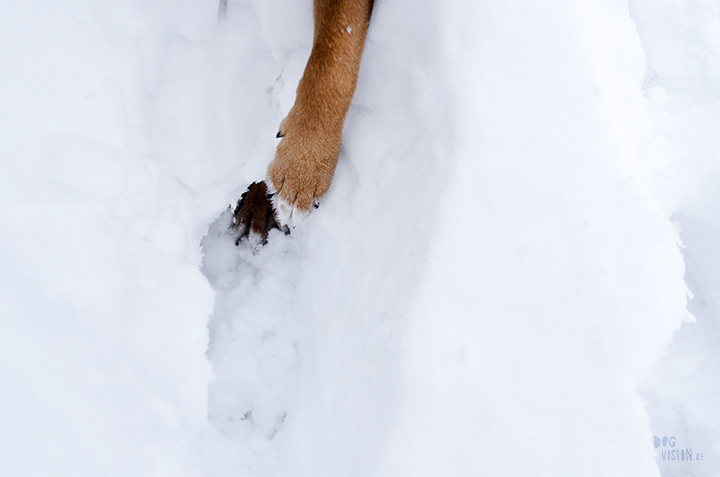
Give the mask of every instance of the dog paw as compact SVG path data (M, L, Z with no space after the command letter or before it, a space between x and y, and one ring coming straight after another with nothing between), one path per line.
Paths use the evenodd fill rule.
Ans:
M340 148L340 139L341 131L331 134L303 131L297 132L285 131L281 134L282 140L277 149L275 158L268 167L267 182L278 222L293 228L308 216L313 207L317 208L319 201L329 188L335 169Z
M269 231L275 228L281 229L271 202L265 182L253 182L242 195L233 214L233 222L232 226L237 234L236 245L240 243L242 239L247 238L249 244L253 251L257 251L262 246L266 244Z

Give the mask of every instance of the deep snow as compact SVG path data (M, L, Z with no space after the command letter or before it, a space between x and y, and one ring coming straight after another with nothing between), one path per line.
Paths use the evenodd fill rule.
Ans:
M225 18L219 21L217 0L6 2L0 20L0 304L0 473L4 475L405 476L546 475L720 475L718 324L720 189L720 7L710 0L501 2L384 0L376 3L355 99L348 118L336 177L321 206L289 237L276 232L260 254L233 245L227 211L249 182L261 178L274 150L276 126L289 109L311 45L312 19L310 1L228 1ZM674 437L678 447L704 456L702 461L665 461L652 436Z

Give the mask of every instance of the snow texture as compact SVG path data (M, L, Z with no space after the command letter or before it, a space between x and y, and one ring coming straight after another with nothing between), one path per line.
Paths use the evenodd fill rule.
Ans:
M155 0L31 2L4 0L0 23L0 469L2 476L449 476L506 475L573 476L719 476L720 463L720 135L720 6L711 0L608 0L531 2L388 0L376 2L355 97L348 116L335 180L319 206L288 236L273 230L267 246L255 253L228 233L232 205L251 181L262 179L276 145L277 126L290 108L312 44L311 0Z

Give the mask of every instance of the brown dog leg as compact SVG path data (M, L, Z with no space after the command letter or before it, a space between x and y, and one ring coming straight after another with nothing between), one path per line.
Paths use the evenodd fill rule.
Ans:
M315 26L313 47L303 76L298 86L296 100L292 109L281 125L278 137L283 137L267 172L267 182L270 192L274 194L273 201L279 222L284 225L295 226L309 213L311 206L319 200L329 188L335 169L340 149L343 124L355 90L366 35L374 0L314 0L314 20Z

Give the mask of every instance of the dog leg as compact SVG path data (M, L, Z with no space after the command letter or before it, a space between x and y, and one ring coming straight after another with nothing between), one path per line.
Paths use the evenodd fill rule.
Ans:
M343 124L355 90L366 35L374 0L314 0L314 39L312 51L302 78L297 89L296 101L287 117L282 121L278 135L282 139L277 148L275 157L268 167L267 182L270 193L274 193L273 201L279 222L284 225L296 226L309 212L329 188L335 169L340 149Z

